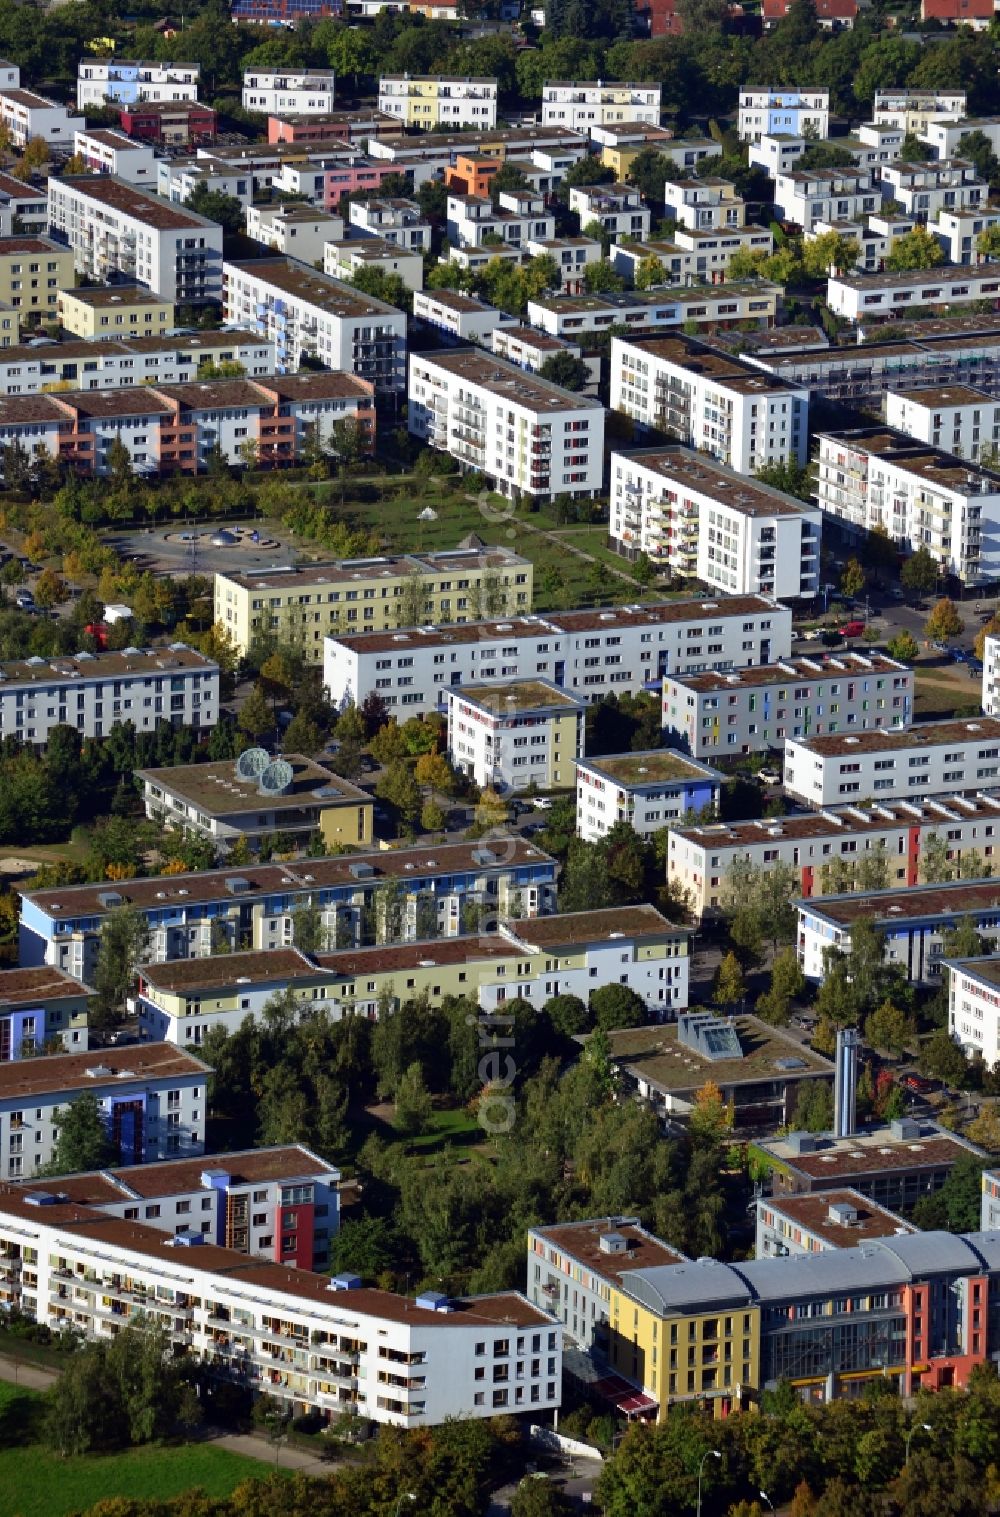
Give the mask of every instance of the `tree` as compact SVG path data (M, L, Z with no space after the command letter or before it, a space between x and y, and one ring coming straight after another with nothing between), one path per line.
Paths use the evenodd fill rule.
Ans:
M511 1506L511 1517L571 1517L573 1508L565 1494L545 1475L533 1475L522 1480L515 1490Z
M636 289L645 290L668 283L667 273L664 265L659 257L651 254L641 258L636 268L634 281Z
M903 629L887 642L887 653L895 660L905 663L911 663L918 657L919 649L917 642L907 629Z
M931 832L925 838L920 859L920 877L922 882L928 884L942 883L954 877L954 865L950 858L947 842L939 833Z
M866 582L866 575L862 566L856 557L852 557L847 562L841 578L841 588L845 596L850 599L854 599L861 595L865 588Z
M775 1025L787 1024L791 1002L805 990L805 980L795 948L789 945L779 951L772 963L771 982L768 990L757 999L756 1014Z
M962 1048L955 1043L946 1028L939 1028L930 1036L921 1049L918 1062L921 1071L932 1078L939 1079L950 1088L961 1088L968 1071L968 1062Z
M966 1135L970 1140L992 1153L1000 1153L1000 1104L983 1104L978 1114L967 1126Z
M70 592L62 576L47 567L39 576L36 584L34 594L36 603L44 609L49 609L68 600Z
M123 1018L125 998L133 986L137 967L144 957L149 941L149 927L144 913L136 907L128 904L115 907L107 913L101 926L96 963L92 978L94 993L89 1005L90 1022L95 1029L104 1030L118 1026Z
M539 372L541 377L574 393L582 390L588 382L589 372L585 362L567 350L563 350L552 354L544 361Z
M824 1079L801 1080L797 1086L795 1107L791 1122L796 1130L817 1133L830 1131L833 1124L833 1097L830 1085Z
M919 595L933 592L938 582L938 566L926 545L920 544L912 555L905 560L900 571L900 578L903 588Z
M406 1068L396 1089L394 1125L406 1137L418 1136L425 1131L432 1113L432 1102L424 1080L421 1064L416 1060Z
M977 239L977 250L986 260L996 260L1000 255L1000 226L994 226L982 230Z
M54 1175L101 1169L120 1162L120 1157L109 1135L106 1118L93 1092L85 1092L53 1114L53 1125L56 1133L52 1159L41 1172Z
M257 682L241 708L238 719L238 727L246 736L258 742L274 730L275 722L273 712L269 704L262 684Z
M590 993L589 1006L596 1028L603 1031L642 1026L649 1020L645 1003L639 995L628 986L613 983L599 987Z
M282 743L285 753L296 753L311 756L317 753L322 745L322 738L318 725L302 709L295 714L285 730Z
M376 786L376 795L394 807L403 825L412 825L419 816L422 800L419 786L413 773L405 762L395 760L380 777Z
M545 1013L554 1031L563 1038L571 1038L589 1030L591 1026L591 1014L587 1006L580 997L570 994L562 994L551 997L545 1004Z
M865 1039L876 1049L897 1057L904 1053L913 1034L913 1029L909 1019L903 1011L887 999L880 1004L867 1018L864 1029Z
M734 1123L733 1107L724 1102L720 1089L713 1081L709 1080L695 1092L689 1123L692 1136L696 1141L713 1144L719 1141L727 1132L731 1131Z
M205 182L200 181L189 196L186 203L190 209L221 226L227 235L236 235L244 232L246 227L246 214L243 204L237 197L228 196L221 191L210 190Z
M443 830L446 824L446 816L440 805L432 800L428 800L422 806L420 816L420 825L423 830L429 832L435 832Z
M832 273L840 273L853 268L857 261L859 249L857 240L832 230L804 241L802 248L802 261L805 272L814 278L822 278Z
M414 772L416 782L434 792L449 796L454 793L456 781L454 772L446 757L441 752L429 752L421 755L416 761Z
M945 261L945 254L941 244L926 228L918 225L895 240L886 261L886 270L893 272L901 272L934 268Z
M954 602L945 597L937 601L925 623L924 632L927 640L943 642L961 635L963 630L963 622Z
M744 1000L746 989L743 973L735 953L731 949L722 960L717 973L713 996L715 1003L730 1010Z
M603 259L585 265L584 274L585 287L588 294L595 294L624 291L626 281L615 269L608 259Z
M386 767L405 758L407 750L401 731L395 718L391 718L377 730L369 745L372 756L380 766Z

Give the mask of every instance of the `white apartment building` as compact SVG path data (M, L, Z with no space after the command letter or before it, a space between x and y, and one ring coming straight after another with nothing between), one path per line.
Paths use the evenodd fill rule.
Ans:
M935 559L964 583L974 584L996 578L1000 572L1000 547L993 524L1000 520L1000 475L883 427L820 434L816 499L821 509L859 530L881 525L900 548L912 552L923 543Z
M756 1202L756 1238L754 1255L756 1259L809 1255L862 1245L866 1241L884 1238L888 1240L918 1231L913 1225L851 1186L818 1192L790 1194L774 1193Z
M345 281L353 280L361 269L376 268L385 274L399 277L408 290L417 291L422 289L424 268L422 256L418 250L404 248L392 242L376 237L350 237L346 239L326 240L321 254L324 273L334 279Z
M109 174L136 185L147 185L155 190L157 177L157 155L151 146L128 137L124 132L113 129L89 128L75 132L73 152L83 160L88 170L98 173Z
M102 282L119 273L177 303L205 302L222 298L222 229L219 224L186 209L166 204L151 192L109 176L51 177L48 182L50 228L57 239L69 243L77 271Z
M949 1018L948 1025L951 1036L969 1055L979 1054L990 1068L1000 1059L1000 955L969 959L944 959L942 964L947 973Z
M667 445L656 449L611 453L610 539L616 550L632 560L641 552L676 575L695 576L716 590L729 594L766 594L783 599L815 595L818 585L822 517L820 511L679 445Z
M761 137L750 142L748 150L749 166L758 166L773 180L794 170L807 145L807 138L778 131L777 133L764 133Z
M676 288L593 295L550 295L528 300L527 312L529 323L554 336L578 339L606 331L609 327L621 324L640 332L683 326L688 322L712 327L750 321L767 328L774 323L782 294L781 287L762 281L743 284L728 284L684 289Z
M246 209L246 234L274 251L310 264L323 260L326 242L344 237L344 222L342 217L307 204L249 204Z
M693 169L706 158L722 156L722 144L711 137L677 138L664 142L659 149L675 167L688 170Z
M587 1352L595 1347L600 1355L607 1354L610 1293L620 1290L625 1270L654 1268L683 1262L684 1256L652 1235L633 1217L608 1217L528 1229L527 1290L530 1300L562 1322L566 1338Z
M977 932L987 940L991 954L1000 951L997 928L997 880L981 879L854 894L829 895L811 900L794 902L798 911L797 947L800 964L808 978L820 980L826 972L825 955L832 948L849 951L854 922L869 921L882 933L885 941L884 962L900 967L909 981L919 985L939 985L945 956L944 937L962 921L971 922Z
M826 894L826 866L858 866L873 855L884 860L889 887L904 890L921 883L923 858L928 838L942 839L956 875L964 855L976 853L989 871L994 869L993 857L1000 859L1000 792L995 791L911 801L869 801L838 806L816 812L741 822L672 827L668 846L667 880L688 893L696 917L717 908L734 863L745 860L762 870L781 864L795 868L802 898Z
M529 326L514 325L507 327L496 327L491 335L491 346L494 353L519 367L535 372L540 370L549 357L558 352L566 352L578 358L583 357L580 345L552 337ZM592 380L595 385L598 377L595 373ZM0 367L2 367L2 355L0 355Z
M963 306L978 300L996 301L1000 293L1000 272L995 264L984 264L977 268L963 266L943 265L931 270L863 275L838 275L828 280L827 303L834 314L855 322L863 322L871 318L890 317L905 313L908 308L930 307L942 314L942 308L954 303Z
M747 477L768 464L790 461L805 463L808 449L808 394L746 363L711 350L679 334L633 340L616 337L612 339L610 405L644 429L666 433L714 457Z
M604 127L623 122L658 125L660 120L662 89L661 84L610 83L599 80L579 82L548 82L542 85L542 126L558 126L586 134L595 126Z
M485 239L499 238L504 248L525 249L529 241L550 239L555 236L555 216L547 209L544 197L535 191L501 191L496 210L490 199L468 195L448 195L446 207L448 241L452 246L487 248L490 256L500 249L492 242L486 244Z
M614 692L637 692L661 679L667 672L740 667L788 656L791 650L791 610L768 597L734 597L718 602L692 600L540 615L326 638L324 650L324 683L334 703L353 701L360 705L375 691L396 716L444 710L446 689L452 686L486 684L517 678L545 678L592 701Z
M604 407L597 400L572 393L488 354L468 348L451 353L413 354L410 359L408 425L410 433L458 459L461 467L484 473L499 492L509 495L516 491L546 500L562 493L577 496L599 494L603 480Z
M886 123L871 122L859 125L856 138L847 139L845 144L855 156L859 166L871 169L875 181L880 183L882 166L899 158L907 132L901 127Z
M438 329L457 341L489 346L493 332L502 326L515 324L516 320L486 302L460 292L441 289L414 293L413 306L413 318Z
M417 202L399 197L370 197L351 201L348 208L350 225L368 236L377 237L405 249L423 254L430 251L432 230L430 224L423 219L423 214Z
M544 256L552 258L558 266L561 280L560 288L563 293L572 294L583 293L586 288L586 272L588 265L599 262L603 255L602 243L598 239L582 236L546 239L530 239L525 249L529 258Z
M324 1273L329 1265L329 1246L339 1229L339 1171L302 1145L294 1144L226 1153L220 1156L170 1160L133 1167L121 1167L33 1179L30 1192L56 1200L69 1200L123 1221L141 1221L172 1239L180 1235L258 1258L278 1259L285 1265Z
M27 744L43 747L55 725L70 725L87 738L105 737L116 723L132 722L139 733L153 731L162 720L204 736L217 724L219 713L219 665L181 642L169 647L46 658L36 657L0 663L0 731L4 737L15 736Z
M37 347L25 343L0 350L0 396L35 395L52 386L70 384L81 390L109 389L147 383L177 383L196 379L201 364L239 363L249 377L272 376L276 370L274 341L246 332L232 330L192 333L174 337L164 335L110 338L99 341L68 341Z
M643 240L649 236L651 224L651 212L643 203L639 190L624 184L604 186L579 186L571 188L569 194L569 209L579 217L581 231L585 232L596 223L604 235L615 238L634 237Z
M223 293L225 322L266 335L275 342L279 372L297 371L307 354L333 369L371 381L379 393L399 392L405 383L406 313L292 259L272 258L224 265Z
M1000 225L1000 210L991 207L987 204L972 210L941 210L930 229L944 250L946 261L953 265L973 265L985 261L978 248L978 239L983 232Z
M662 266L663 274L658 285L725 284L730 264L736 253L744 251L769 255L774 251L773 235L769 229L750 225L731 229L705 230L680 226L675 230L673 243L655 240L614 244L610 252L610 259L616 272L623 274L633 287L643 262L652 257Z
M933 162L916 164L897 161L883 167L881 178L884 193L899 204L903 212L921 225L933 220L940 211L976 209L989 199L989 186L977 177L977 171L970 161L959 159L948 159Z
M982 1230L993 1232L1000 1230L1000 1169L984 1170L982 1177L982 1204L980 1225Z
M877 211L882 199L869 171L838 169L795 170L778 176L775 182L774 203L782 219L809 231L816 221L833 222L849 221L856 222Z
M25 235L46 234L48 229L48 202L46 190L20 181L8 173L0 172L0 237L6 238L16 235L14 231L15 220Z
M700 759L783 749L787 741L847 731L902 730L912 718L913 672L888 656L847 653L830 659L796 658L769 667L664 677L662 689L663 725L670 739L681 743L687 752Z
M816 221L805 235L806 242L818 239L832 231L857 243L858 251L854 261L853 273L878 273L884 269L885 263L897 240L914 229L915 223L912 219L899 216L869 215L866 224L851 222ZM828 268L828 275L833 276L837 271L832 266Z
M674 822L718 804L723 776L678 750L661 749L578 760L576 768L577 835L586 841L598 841L620 822L628 823L641 837L648 838Z
M456 769L469 776L481 787L491 787L499 793L537 788L542 790L569 789L575 782L575 761L583 755L585 699L545 679L512 680L489 686L450 687L446 690L448 755Z
M232 954L174 958L163 963L151 962L141 967L133 1001L143 1041L198 1049L210 1029L220 1028L230 1035L238 1031L248 1018L260 1016L266 1004L277 994L289 994L304 1012L314 1009L317 1002L326 1000L333 978L330 971L293 946L287 944L262 950L238 950Z
M829 91L825 89L773 88L752 86L741 89L739 95L738 134L742 141L756 142L764 135L784 134L824 139L829 135Z
M82 111L89 107L102 107L107 104L134 105L140 102L176 103L186 101L197 102L200 79L200 64L134 60L85 58L78 63L77 107Z
M379 1423L405 1427L437 1425L451 1418L491 1417L524 1409L532 1415L559 1407L562 1326L516 1291L456 1300L434 1291L409 1299L361 1286L359 1276L347 1274L330 1279L279 1261L265 1262L184 1232L172 1239L142 1220L125 1223L75 1203L39 1204L38 1197L16 1185L0 1191L0 1297L57 1333L71 1327L88 1338L106 1342L137 1307L165 1331L178 1352L209 1366L213 1374L278 1398L295 1412L312 1409L331 1416L350 1412Z
M0 1063L0 1166L6 1179L29 1178L53 1160L56 1138L54 1116L85 1092L96 1096L109 1137L119 1151L120 1161L132 1164L203 1153L210 1069L188 1051L163 1044L50 1055Z
M76 132L86 127L84 117L70 115L67 108L58 102L26 89L15 88L0 91L0 124L8 130L13 146L23 149L29 141L40 139L51 147L70 148Z
M0 90L16 89L21 85L20 66L0 58Z
M912 88L894 88L874 92L873 121L877 124L893 125L905 132L917 134L930 118L942 117L965 118L967 106L967 96L964 90L950 89L941 91Z
M982 132L990 142L994 152L1000 144L1000 117L958 118L951 116L930 116L915 134L920 141L933 148L939 160L954 158L960 156L960 145L963 137L973 132Z
M983 451L991 455L1000 447L1000 404L981 391L963 386L921 388L910 391L890 391L885 397L886 422L908 436L940 448L958 457L978 461Z
M994 635L984 638L982 697L983 712L991 716L1000 716L1000 637Z
M695 230L713 230L742 228L745 224L745 203L731 182L720 178L707 178L698 180L666 181L664 188L664 203L666 215L680 226Z
M493 77L425 76L404 74L380 76L378 92L378 110L404 122L407 127L439 132L465 128L493 129L496 125L498 80Z
M961 789L996 787L1000 773L1000 718L984 716L975 720L948 720L925 723L900 732L883 731L785 740L784 784L788 792L809 805L824 807L862 798L908 800L930 795L952 794Z
M242 106L245 111L266 115L328 115L334 110L335 96L335 74L333 70L313 69L284 69L274 70L248 69L243 72Z

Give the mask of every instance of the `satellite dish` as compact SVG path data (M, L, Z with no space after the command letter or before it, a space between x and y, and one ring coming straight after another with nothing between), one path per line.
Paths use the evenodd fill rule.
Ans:
M284 793L290 786L294 777L294 772L291 765L287 760L278 758L268 764L259 777L259 789L261 794L272 795L278 795Z
M266 770L271 761L270 756L263 748L257 747L245 750L237 759L235 768L238 778L245 780L256 778Z

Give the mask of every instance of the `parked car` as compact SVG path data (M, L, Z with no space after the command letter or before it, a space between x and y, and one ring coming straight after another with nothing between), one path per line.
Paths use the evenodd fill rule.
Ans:
M971 657L967 661L967 666L969 678L977 678L981 677L984 671L984 666L981 660Z
M847 638L861 636L865 629L865 622L860 619L852 619L839 629L842 637Z
M762 768L757 773L757 778L762 784L769 785L779 785L782 781L782 776L780 772L772 768Z
M892 586L887 590L888 598L894 601L904 601L906 597L905 592L900 586Z
M818 640L822 634L820 628L811 628L802 631L799 635L802 640L809 641Z
M546 810L551 809L553 802L551 798L542 796L534 798L533 803L535 809L542 810Z
M34 609L34 598L32 592L25 590L17 590L15 597L15 602L18 608L23 610Z
M950 650L948 645L939 641L933 641L931 645L932 650L945 655L949 654Z
M957 663L967 662L969 655L967 650L960 647L954 647L949 649L950 655L953 661Z

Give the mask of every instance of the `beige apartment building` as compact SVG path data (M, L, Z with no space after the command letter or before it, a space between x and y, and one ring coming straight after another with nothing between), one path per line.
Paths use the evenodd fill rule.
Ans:
M22 320L35 318L48 320L56 317L59 292L72 289L75 282L73 251L44 236L16 236L0 239L0 303L13 308Z

